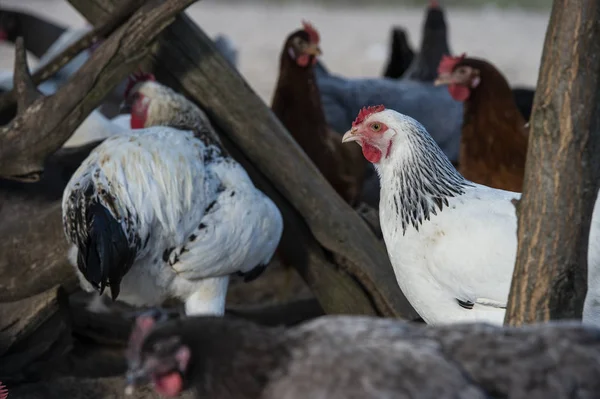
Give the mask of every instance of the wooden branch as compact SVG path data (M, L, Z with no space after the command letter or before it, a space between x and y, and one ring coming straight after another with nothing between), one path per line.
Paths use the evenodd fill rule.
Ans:
M100 23L98 28L86 34L74 43L69 46L48 63L44 65L35 72L31 78L36 86L51 77L80 53L89 48L95 43L111 34L131 16L146 0L130 0L123 3L115 12ZM0 111L14 103L20 96L15 97L15 91L11 90L0 95ZM23 60L21 64L29 74L24 56L25 52L23 50ZM18 47L17 52L16 60L19 58ZM18 45L18 38L14 46ZM15 72L18 70L15 65Z
M47 156L57 150L69 137L76 128L102 100L109 91L135 69L147 51L147 47L165 27L173 21L174 16L197 0L177 0L167 1L153 0L148 2L94 51L88 60L59 91L52 96L38 99L23 112L17 115L9 125L0 129L0 176L21 180L39 180L39 174L43 169L43 163Z
M185 15L180 15L161 37L161 46L152 50L152 57L159 80L187 95L204 108L226 137L245 154L250 162L241 161L238 154L232 153L248 170L250 163L266 178L261 181L254 180L258 174L249 172L255 183L275 201L284 215L285 223L283 246L292 246L293 239L287 238L291 229L308 229L297 246L306 245L305 259L290 258L328 313L357 313L412 318L417 315L400 291L384 247L373 235L366 224L336 193L270 110L252 91L244 80L215 49L210 38ZM117 0L68 0L94 25L117 4ZM332 298L328 293L335 285L344 287ZM361 298L358 304L355 297Z
M63 191L72 175L82 162L102 140L78 147L63 148L50 156L45 165L45 172L40 182L31 184L4 180L0 180L0 219L2 223L0 227L0 301L14 301L38 294L58 284L63 285L70 293L79 286L72 267L67 260L68 243L63 234L61 201Z
M509 326L564 318L580 319L587 288L587 256L590 225L600 180L600 103L598 96L600 89L600 58L592 55L600 54L600 4L592 0L555 0L546 36L541 68L534 102L525 175L523 196L519 204L518 238L519 242L516 262L505 321Z
M14 302L0 303L0 356L6 354L16 342L22 340L36 330L40 325L51 317L59 308L59 301L64 294L59 286L56 286L38 295L19 301Z
M69 247L64 235L62 225L61 205L60 201L46 203L39 201L23 201L10 202L15 205L3 209L1 214L3 222L0 231L0 302L20 300L38 294L57 284L63 284L68 291L72 291L78 287L77 279L72 267L68 262L67 255Z
M17 94L17 108L18 112L22 113L34 102L42 96L34 84L27 65L26 53L23 38L19 37L15 43L15 56L14 73L13 77L14 81L13 85Z
M13 386L20 383L51 377L66 360L68 355L72 348L72 336L66 309L61 307L24 339L15 344L7 354L0 359L0 379L8 386Z

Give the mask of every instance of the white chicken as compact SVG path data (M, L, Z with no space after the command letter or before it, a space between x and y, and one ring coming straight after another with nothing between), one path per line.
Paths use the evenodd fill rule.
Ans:
M517 244L517 218L512 200L520 198L521 194L492 188L467 181L456 170L423 126L413 119L381 105L362 109L352 127L343 137L342 142L357 141L362 147L363 155L374 164L381 180L380 218L383 235L399 286L414 308L427 323L476 322L503 323L516 256ZM600 222L596 203L589 240L588 265L589 271L588 288L583 317L584 322L600 324L600 303L598 299L600 291L600 249L599 242Z
M83 288L88 291L99 290L102 295L108 285L113 298L135 306L155 306L170 298L184 300L186 314L223 314L230 273L242 273L247 281L257 277L270 261L280 240L283 227L282 216L273 202L255 187L244 169L226 153L203 112L182 96L152 80L138 83L127 92L132 112L131 126L140 129L108 138L90 154L70 180L63 197L63 221L67 237L76 248L76 260L72 259Z

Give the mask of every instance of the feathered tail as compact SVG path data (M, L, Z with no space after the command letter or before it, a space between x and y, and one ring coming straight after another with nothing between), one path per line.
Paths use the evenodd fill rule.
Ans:
M73 215L70 222L74 235L76 245L78 249L77 266L88 282L94 286L102 294L105 288L109 286L113 300L116 300L119 294L121 280L133 264L137 252L136 247L131 245L120 223L105 206L101 204L93 193L93 189L90 185L85 192L73 192L71 204L74 208L70 215Z

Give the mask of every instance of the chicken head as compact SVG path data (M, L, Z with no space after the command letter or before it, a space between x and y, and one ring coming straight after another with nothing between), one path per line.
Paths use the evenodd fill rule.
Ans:
M292 33L286 40L285 46L288 55L299 67L307 67L316 64L318 56L322 54L320 47L319 48L320 37L316 29L309 22L303 22L303 28Z
M448 90L451 96L456 100L462 102L467 100L471 94L471 90L477 87L480 82L480 71L476 68L467 65L463 65L462 61L466 58L466 53L459 56L444 56L441 61L438 68L438 78L435 80L434 85L448 85Z
M126 395L133 394L134 387L151 381L156 391L164 397L176 397L184 388L183 380L189 364L191 353L188 347L182 344L179 336L172 336L165 338L157 336L148 338L157 323L152 314L145 314L138 317L130 337L127 354L128 365Z
M383 120L369 118L374 114L384 111L385 107L381 105L376 106L364 107L359 113L352 125L352 129L345 133L342 139L343 143L355 141L362 147L363 154L367 160L374 164L379 163L383 155L388 156L391 149L393 132Z
M156 80L153 74L140 72L130 75L124 94L125 100L121 107L121 112L131 113L131 129L140 129L145 127L148 114L148 109L151 101L139 90L143 83Z

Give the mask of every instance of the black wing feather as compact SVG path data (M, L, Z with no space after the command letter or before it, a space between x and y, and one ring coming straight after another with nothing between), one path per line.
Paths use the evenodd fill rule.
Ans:
M118 220L112 215L108 209L92 197L93 189L88 188L83 195L83 201L76 201L74 216L78 251L77 263L79 269L86 279L91 284L102 294L107 286L110 287L113 300L117 299L120 289L120 283L123 277L130 269L137 253L137 247L130 245L129 241Z

